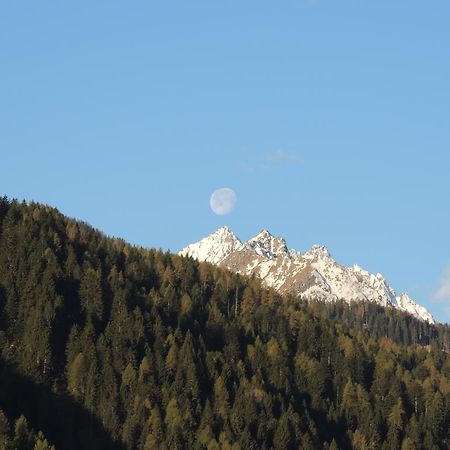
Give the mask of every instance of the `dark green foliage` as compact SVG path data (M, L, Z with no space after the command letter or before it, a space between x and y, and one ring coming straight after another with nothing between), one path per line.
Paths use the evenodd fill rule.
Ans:
M32 429L29 428L27 419L22 415L15 420L12 427L9 422L4 412L0 409L0 449L3 450L55 450L55 447L49 444L42 431L36 432Z
M257 279L245 279L211 265L157 251L133 247L120 240L107 237L83 223L70 220L45 205L17 203L0 198L0 408L0 445L42 449L49 448L47 439L59 448L194 449L345 449L449 448L450 440L448 426L450 406L450 360L448 356L449 327L431 326L392 310L384 310L370 304L310 304L263 289Z

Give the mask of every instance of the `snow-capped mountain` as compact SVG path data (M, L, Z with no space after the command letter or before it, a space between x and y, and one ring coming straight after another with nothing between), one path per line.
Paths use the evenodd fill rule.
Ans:
M331 256L327 248L316 244L303 254L287 247L284 238L272 236L266 229L246 242L241 242L229 228L224 226L205 238L182 249L179 254L215 264L244 275L257 275L266 286L272 287L281 293L289 292L304 298L332 301L343 299L347 301L371 301L385 307L389 305L406 312L417 318L435 324L434 318L424 307L416 303L405 293L398 295L381 274L372 274L357 265L346 267L337 263Z
M207 237L194 244L189 245L180 252L180 254L188 255L200 261L206 261L214 264L218 264L228 255L234 252L241 244L240 240L235 235L228 227L223 226Z

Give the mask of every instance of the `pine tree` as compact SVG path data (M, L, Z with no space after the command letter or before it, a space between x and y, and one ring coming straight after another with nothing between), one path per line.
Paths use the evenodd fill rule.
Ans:
M75 358L69 368L68 375L68 386L70 391L78 400L83 401L85 396L86 388L86 378L88 371L86 360L83 353L79 353Z
M333 439L329 447L329 450L339 450L339 448L337 444L335 439L333 437Z
M388 431L387 442L390 448L399 448L401 444L402 440L402 434L404 425L405 415L401 399L398 399L397 403L393 406L391 411L388 417L388 425L389 427Z
M55 450L55 447L49 445L42 432L40 430L38 433L34 447L34 450Z
M156 406L152 408L149 420L149 433L147 437L145 442L144 449L147 450L158 448L161 448L164 438L164 434L163 425L159 408Z
M217 414L223 418L221 419L225 419L228 415L230 405L229 402L229 395L224 381L222 375L216 379L214 386L214 396Z
M438 390L433 396L428 408L428 411L426 417L426 421L429 429L434 439L434 443L439 443L443 441L447 435L448 429L448 420L449 416L446 410L443 397L441 393Z
M83 268L83 273L80 284L80 289L79 291L82 307L88 318L97 322L101 321L103 317L103 311L104 309L102 295L101 275L100 271L86 265Z
M283 413L280 418L275 433L273 441L273 445L275 449L284 450L288 450L293 448L294 441L291 430L287 413Z
M29 430L28 425L27 419L22 415L15 421L14 434L13 444L16 450L27 450L34 446L34 438L33 433Z
M6 450L8 442L9 442L9 422L3 411L0 410L0 449L2 450ZM1 203L1 198L0 200L0 205Z
M182 434L183 420L176 398L172 398L169 402L166 408L165 423L167 429L167 433L166 444L168 448L173 449L183 449L183 438Z

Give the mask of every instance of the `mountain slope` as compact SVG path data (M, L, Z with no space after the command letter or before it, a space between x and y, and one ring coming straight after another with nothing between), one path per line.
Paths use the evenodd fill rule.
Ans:
M21 203L0 198L0 411L0 445L8 428L17 435L12 446L19 449L48 448L25 440L24 428L12 422L23 413L31 429L40 430L59 449L205 450L210 449L381 449L418 448L426 450L450 448L450 436L447 424L450 416L449 375L449 327L426 323L396 310L367 305L319 302L312 305L262 287L257 277L247 278L213 265L159 251L131 246L122 240L109 238L86 224L65 217L56 210L43 205ZM282 251L283 243L266 237L248 245L264 255Z
M357 265L346 267L337 263L331 256L326 247L316 245L303 254L293 250L289 250L283 238L273 236L266 230L245 242L241 242L228 227L222 227L210 235L182 249L178 254L219 265L240 274L258 276L266 286L272 287L281 293L291 293L309 299L328 301L343 299L347 301L370 301L385 307L391 306L430 323L435 323L434 318L423 306L419 305L404 293L397 296L396 292L387 282L381 274L372 274Z

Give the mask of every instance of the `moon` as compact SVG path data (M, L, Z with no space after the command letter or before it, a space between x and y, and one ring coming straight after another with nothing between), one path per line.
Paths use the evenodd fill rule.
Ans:
M210 198L210 206L213 212L217 215L225 215L230 213L234 208L237 201L237 197L234 191L231 188L225 187L216 190L212 194Z

